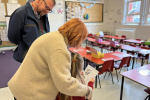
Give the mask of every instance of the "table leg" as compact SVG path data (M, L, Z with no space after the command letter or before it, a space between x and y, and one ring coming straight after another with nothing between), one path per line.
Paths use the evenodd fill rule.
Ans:
M132 69L134 68L135 58L134 56L133 58Z
M97 88L97 76L96 74L95 81L95 88ZM96 71L98 68L98 64L96 67Z
M86 48L87 46L87 41L89 40L86 40Z
M84 57L84 70L85 70L87 63Z
M123 52L123 49L121 49L121 52Z
M141 66L143 66L143 65L144 61L143 63L144 59L142 54L142 59Z
M122 80L121 89L120 96L120 100L122 100L123 92L124 79L124 76L122 76Z

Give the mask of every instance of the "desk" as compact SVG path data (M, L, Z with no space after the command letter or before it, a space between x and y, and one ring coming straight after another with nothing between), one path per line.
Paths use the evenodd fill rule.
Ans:
M150 51L148 49L147 51L149 52L142 52L142 50L146 50L147 49L143 49L140 47L134 47L127 45L123 45L123 43L121 47L118 47L122 50L125 50L134 52L142 55L143 56L147 54L150 54ZM141 66L143 66L143 64L144 58L142 56L142 61ZM132 68L133 70L133 65ZM135 58L134 57L134 59L135 59ZM134 60L133 59L133 61L134 61Z
M107 35L103 35L105 36L98 36L101 38L112 38L120 40L123 40L127 38L113 36Z
M143 42L136 40L132 39L128 39L123 41L131 43L141 44Z
M123 90L124 81L124 77L129 79L135 82L144 86L148 88L150 88L150 76L144 76L139 73L138 70L150 70L150 64L148 65L143 66L139 68L138 68L125 72L121 73L122 77L121 89L120 96L120 100L122 100Z
M97 64L96 67L97 70L99 66L102 65L103 65L104 61L101 59L109 58L110 58L110 57L114 59L114 61L118 61L122 59L122 57L119 57L111 54L117 54L124 55L124 53L120 52L117 51L117 52L106 53L104 56L104 58L100 59L93 58L91 54L87 54L86 50L88 50L82 47L81 46L78 50L74 48L69 48L70 51L76 53L78 53L83 57L96 64ZM96 75L95 82L95 88L97 88L97 77Z

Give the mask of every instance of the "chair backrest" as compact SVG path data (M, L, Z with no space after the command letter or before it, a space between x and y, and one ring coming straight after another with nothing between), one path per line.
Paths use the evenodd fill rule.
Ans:
M90 34L88 34L88 37L92 37L93 36L90 32Z
M101 74L105 72L110 71L111 71L112 73L114 65L114 60L113 59L111 60L105 61L100 72L98 73Z
M118 35L115 35L115 37L118 37Z
M136 45L134 44L129 44L129 46L136 47Z
M120 36L123 38L126 38L126 36L124 35Z
M129 67L130 62L131 58L131 56L126 56L128 57L124 57L121 61L120 66L119 64L119 69L123 67Z
M86 47L84 48L90 50L90 47Z
M137 41L141 41L141 39L136 39Z

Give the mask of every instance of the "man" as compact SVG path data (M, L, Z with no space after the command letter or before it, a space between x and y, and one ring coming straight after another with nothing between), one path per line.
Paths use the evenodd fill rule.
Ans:
M25 56L28 51L29 48L35 39L36 39L43 34L48 33L50 30L50 28L48 20L47 13L52 12L52 10L55 5L55 0L36 0L32 2L30 2L28 1L25 5L21 7L14 11L10 18L8 33L8 37L10 41L11 42L19 46L15 49L13 57L16 61L21 62L22 62Z

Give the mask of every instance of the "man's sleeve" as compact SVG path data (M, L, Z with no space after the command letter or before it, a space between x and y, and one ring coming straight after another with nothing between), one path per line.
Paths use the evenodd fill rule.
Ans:
M20 14L16 13L17 14L13 14L10 19L9 23L8 34L8 38L10 42L18 45L20 41L21 37L21 34L24 34L22 33L23 31L23 19Z
M60 92L67 95L74 96L85 96L85 94L86 94L88 90L88 86L84 85L81 83L75 78L71 77L71 71L70 73L71 65L71 59L68 51L64 50L56 50L52 55L48 55L47 59L49 59L48 64L50 72L51 75L54 83L59 92Z

